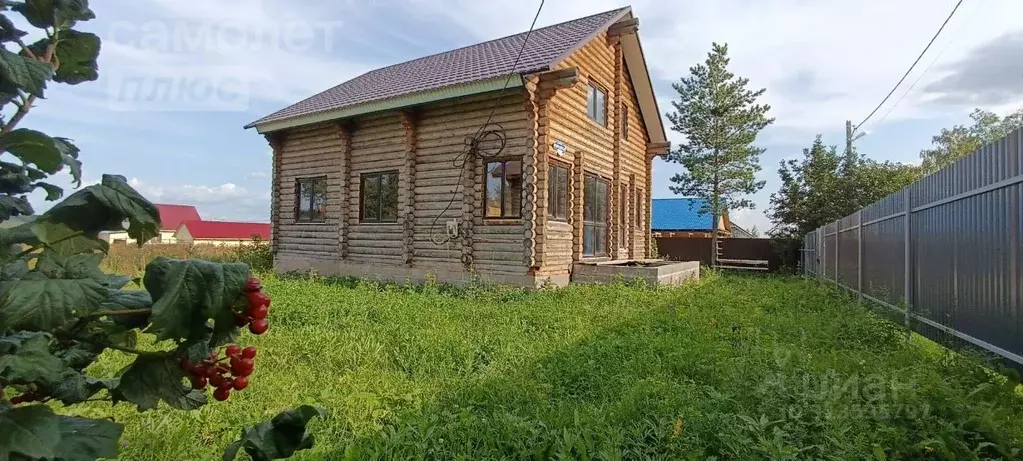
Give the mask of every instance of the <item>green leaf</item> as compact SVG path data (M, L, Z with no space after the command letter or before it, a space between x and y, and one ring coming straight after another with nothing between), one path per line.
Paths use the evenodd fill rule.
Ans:
M19 259L3 265L0 269L0 280L16 280L22 278L28 273L30 269L27 261L23 259Z
M133 279L131 277L115 274L105 274L104 281L103 280L104 285L111 289L118 290L124 288L127 284L131 283Z
M57 458L63 461L93 461L100 458L114 459L118 456L119 440L123 431L123 425L104 419L90 419L67 416L57 416L60 434L60 442L56 449L57 453Z
M206 403L206 393L192 389L190 385L183 385L182 381L187 375L181 368L179 360L173 357L151 356L139 356L120 377L120 383L111 391L115 402L124 400L136 404L140 412L155 409L161 400L176 409L191 410L198 408Z
M14 455L14 459L20 459L18 455L32 459L45 458L52 458L56 456L61 437L59 420L49 407L42 405L31 405L0 412L0 460L6 461Z
M161 257L147 265L144 284L154 300L152 322L148 331L156 335L159 340L188 338L194 331L205 326L209 319L215 319L215 330L229 329L234 330L238 328L233 325L233 304L241 295L248 273L248 267L244 264L225 264L196 260L177 260Z
M5 221L16 216L25 216L32 215L34 211L31 205L28 201L26 197L22 196L18 197L7 195L0 195L0 221Z
M121 230L126 219L129 223L128 232L130 237L142 243L158 235L160 226L159 213L155 206L128 185L122 176L103 175L101 183L83 188L56 205L44 214L39 220L49 222L51 226L78 232L95 239L100 231Z
M110 311L142 309L153 307L153 302L151 296L147 291L141 290L131 290L111 289L108 300L102 304L101 309ZM149 324L150 314L138 314L136 315L119 315L109 317L115 322L121 325L132 328L142 328Z
M55 386L47 388L50 396L66 405L71 405L83 402L89 399L101 390L107 388L107 383L87 376L75 370L66 370L61 378L61 382Z
M10 382L26 384L39 382L44 383L58 383L65 368L64 362L50 352L51 336L39 333L25 340L15 353L0 355L0 374L6 382Z
M70 139L59 137L54 137L54 143L61 155L63 164L69 167L72 178L72 182L75 188L80 187L82 183L82 179L81 161L78 160L80 150L76 145L72 143Z
M79 230L74 229L65 224L52 219L40 219L35 221L32 228L39 242L45 244L49 250L63 256L67 256L84 253L91 253L97 250L107 253L109 244L95 235L91 235Z
M45 201L57 201L63 197L63 188L46 182L38 182L33 184L33 187L42 188L46 193Z
M97 80L99 76L97 60L100 52L101 42L99 37L95 34L70 30L61 33L55 52L60 64L54 76L54 81L74 85L85 82Z
M313 417L326 417L326 412L322 409L306 405L296 409L282 412L269 421L260 423L253 427L242 430L241 439L230 444L225 451L223 461L230 461L234 460L239 449L243 449L254 461L258 461L288 458L298 451L310 448L314 445L314 437L306 432L306 426Z
M9 18L4 15L0 14L0 43L9 42L14 41L26 35L28 33L18 29Z
M87 314L96 310L108 296L108 289L95 279L23 279L16 281L0 282L0 290L3 294L0 298L0 330L6 329L36 331L50 331L65 324L77 315Z
M38 60L16 54L0 47L0 78L9 82L29 94L39 97L43 97L43 91L46 87L46 83L52 76L53 70L51 66ZM12 88L6 88L5 93L9 92Z
M23 3L13 4L13 10L22 14L29 23L38 28L49 28L54 27L61 29L73 27L77 21L87 21L95 18L95 14L88 8L88 0L27 0Z
M15 245L34 245L39 243L37 238L32 229L32 222L26 222L12 227L4 228L0 228L0 247L6 248Z
M23 128L19 128L0 136L0 149L10 153L25 162L37 165L41 170L51 174L56 173L61 168L63 161L60 151L57 147L53 138L39 131Z

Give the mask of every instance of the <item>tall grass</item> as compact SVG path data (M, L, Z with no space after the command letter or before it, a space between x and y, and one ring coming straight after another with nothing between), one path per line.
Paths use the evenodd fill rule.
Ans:
M269 246L263 242L257 241L250 245L232 247L203 244L197 245L180 243L176 244L148 244L140 247L135 245L115 244L111 246L107 256L103 262L102 268L107 272L133 276L140 276L148 263L157 257L162 256L180 259L201 259L219 262L241 262L249 264L254 270L265 271L272 269L272 257L269 250Z
M332 415L312 426L318 445L298 459L709 459L1018 459L1023 440L1023 399L1014 380L990 371L975 357L950 352L916 335L908 343L900 327L822 286L793 277L717 277L680 288L656 289L620 284L528 292L477 286L457 290L433 285L414 287L304 278L282 280L269 275L263 281L273 299L270 333L241 339L260 348L250 387L229 400L189 413L165 409L139 414L126 405L88 407L83 411L127 422L121 459L214 459L241 427L303 402L327 407ZM111 352L95 368L115 372L129 359Z

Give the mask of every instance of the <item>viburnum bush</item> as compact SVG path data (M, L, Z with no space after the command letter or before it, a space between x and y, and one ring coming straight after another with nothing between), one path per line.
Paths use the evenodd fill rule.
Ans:
M139 411L153 410L161 403L180 410L193 410L208 403L208 386L217 401L247 388L257 353L254 347L237 344L245 327L252 334L266 333L270 301L245 264L159 258L151 262L140 279L105 273L98 268L109 248L99 232L126 229L129 236L140 244L158 235L160 223L157 209L119 176L104 175L99 183L81 188L37 217L26 195L42 188L48 201L59 201L65 191L44 179L66 169L77 187L82 186L79 150L72 141L20 126L51 82L75 85L97 79L100 38L74 29L77 23L95 18L86 0L0 0L0 198L0 460L116 458L123 427L115 421L62 415L53 410L97 399L136 406ZM254 459L277 459L312 445L312 437L304 430L309 419L322 413L305 405L243 431L240 440L229 446L224 459L231 459L242 448ZM88 369L104 351L133 355L134 361L114 376L93 376ZM42 38L26 44L27 32L18 29L7 13L16 12ZM153 346L139 346L140 333L153 336Z

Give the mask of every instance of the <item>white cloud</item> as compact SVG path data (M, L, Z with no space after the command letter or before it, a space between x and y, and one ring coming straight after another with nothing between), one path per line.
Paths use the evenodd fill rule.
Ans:
M688 68L704 59L712 41L729 43L732 71L751 80L751 86L766 87L765 101L772 105L777 127L810 133L841 128L847 118L859 122L883 98L930 39L955 4L955 0L864 1L852 3L842 0L778 0L770 1L724 0L708 2L667 2L652 0L632 1L634 14L641 19L640 32L648 64L655 79L674 81L688 73ZM905 84L911 84L939 54L941 58L887 119L956 117L972 107L947 107L919 104L926 96L923 88L942 77L941 66L969 55L975 48L1013 30L1023 29L1023 3L1015 0L990 0L965 2ZM452 20L476 32L477 38L490 38L523 30L535 10L520 1L502 0L487 2L460 0L453 2L416 2L448 14ZM539 22L546 25L621 6L613 0L599 0L582 4L575 2L547 2ZM670 88L658 86L662 112L671 109L664 99L671 99ZM1016 101L1004 101L1007 107L1023 103L1023 96L1017 95ZM901 96L902 89L891 98L889 105ZM875 121L889 109L884 106Z
M268 219L270 197L269 190L253 191L232 183L226 183L214 186L183 184L160 185L134 178L129 179L129 184L137 190L151 202L158 203L193 205L198 208L201 216L216 216L229 220L247 221Z

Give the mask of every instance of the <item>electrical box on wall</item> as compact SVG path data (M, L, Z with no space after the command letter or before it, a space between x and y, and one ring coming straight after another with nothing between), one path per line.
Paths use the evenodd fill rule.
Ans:
M447 234L450 239L456 239L459 234L459 223L457 219L451 219L446 222L446 230Z

